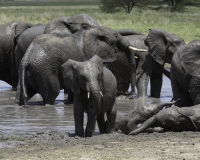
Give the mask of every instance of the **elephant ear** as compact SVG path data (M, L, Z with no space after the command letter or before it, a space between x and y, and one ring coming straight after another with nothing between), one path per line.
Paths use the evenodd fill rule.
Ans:
M77 62L70 59L62 65L61 68L62 73L64 80L65 85L72 91L76 94L80 94L80 86L78 82L76 71L76 64Z
M163 65L165 61L166 55L166 51L168 43L168 39L167 38L163 32L164 31L162 31L158 29L151 29L150 28L149 33L145 41L145 46L146 44L149 48L149 52L150 54L159 64Z
M178 54L182 54L180 56L180 62L182 65L184 69L188 74L193 76L200 77L200 39L199 41L195 41L192 43L190 43L187 45L185 47L182 51L183 52Z
M25 30L32 27L34 25L30 23L17 22L17 24L15 26L15 37L19 37Z
M85 55L87 59L89 59L93 57L93 55L97 55L105 62L112 62L116 60L116 52L119 51L115 48L117 48L117 44L111 45L109 42L109 38L112 38L112 40L117 42L117 37L115 37L116 39L113 40L114 36L114 35L113 31L108 31L101 27L97 28L92 28L88 30L85 31L83 35L83 52Z

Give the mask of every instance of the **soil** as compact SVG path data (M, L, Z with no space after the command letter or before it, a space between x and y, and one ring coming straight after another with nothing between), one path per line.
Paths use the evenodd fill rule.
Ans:
M200 133L196 132L187 132L175 133L171 132L163 133L149 133L151 134L144 133L134 136L129 136L119 133L108 134L102 135L96 135L90 138L86 138L72 137L67 133L55 131L50 131L45 133L38 133L34 136L18 137L6 137L2 136L0 142L6 144L6 147L0 149L0 159L14 159L25 160L29 159L31 160L46 159L53 160L57 159L78 160L87 160L118 159L124 160L127 159L140 160L138 159L147 160L161 160L165 159L170 160L185 160L200 159Z

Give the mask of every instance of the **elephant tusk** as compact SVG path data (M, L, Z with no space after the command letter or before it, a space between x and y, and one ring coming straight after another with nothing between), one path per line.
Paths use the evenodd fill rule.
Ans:
M90 97L90 93L89 91L87 97L88 95L88 100Z
M129 46L129 50L130 49L135 51L146 52L149 50L134 48L136 47Z
M134 58L138 59L137 55L136 57L135 55Z
M100 90L100 94L103 98L103 95L101 91Z

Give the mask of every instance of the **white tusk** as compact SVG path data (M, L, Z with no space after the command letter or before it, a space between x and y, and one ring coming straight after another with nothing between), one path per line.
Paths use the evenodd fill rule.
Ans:
M139 58L137 56L133 56L137 59Z
M149 50L135 48L136 47L129 46L129 49L131 49L135 51L147 52Z
M100 94L103 98L103 95L101 91L100 90Z
M90 97L90 92L88 92L88 100Z

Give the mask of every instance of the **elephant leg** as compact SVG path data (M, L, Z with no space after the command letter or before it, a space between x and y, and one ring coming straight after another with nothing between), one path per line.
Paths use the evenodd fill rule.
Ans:
M74 94L74 113L75 129L75 135L79 136L80 137L84 137L83 120L84 122L84 109L81 95L79 94Z
M129 59L130 67L130 79L131 89L131 93L133 96L136 95L135 89L136 83L136 64L134 54L135 56L134 51L130 51L130 61Z
M37 87L39 91L38 93L40 93L43 99L43 103L46 104L53 104L56 98L59 94L60 90L60 86L59 79L58 80L57 76L52 75L49 79L49 77L46 78L45 76L46 76L45 74L39 81L37 78L37 81L38 87ZM42 85L44 86L41 86Z
M94 116L94 114L90 111L93 109L88 109L87 112L87 123L85 131L85 137L92 137L94 135L96 122L96 116ZM93 107L91 104L89 107Z
M142 74L137 75L137 85L136 83L138 92L138 97L146 97L147 95L147 91L149 79L149 77L146 73L142 73Z
M68 88L67 91L68 95L67 102L66 100L65 104L73 104L74 102L74 95L72 91ZM66 92L66 91L65 90L65 92Z
M106 132L108 133L112 133L115 129L115 122L117 113L116 104L115 102L112 108L112 110L106 112L107 116L107 121L108 123L106 131L107 130Z
M162 73L159 74L155 76L150 76L150 87L151 85L150 92L150 97L159 98L160 98L160 95L162 86L162 82L163 78Z
M170 75L171 79L171 83L173 95L173 98L174 100L181 99L179 100L174 104L177 106L182 107L187 106L191 106L193 104L192 99L191 99L189 94L184 91L180 85L179 82L176 77L174 70L171 67Z
M101 114L98 114L97 118L97 122L100 134L102 134L106 133L107 120L105 123L105 116L104 115L106 114L102 113L99 113Z
M192 77L190 83L190 88L189 92L190 96L191 97L194 104L194 105L199 104L200 104L200 78L198 77Z

